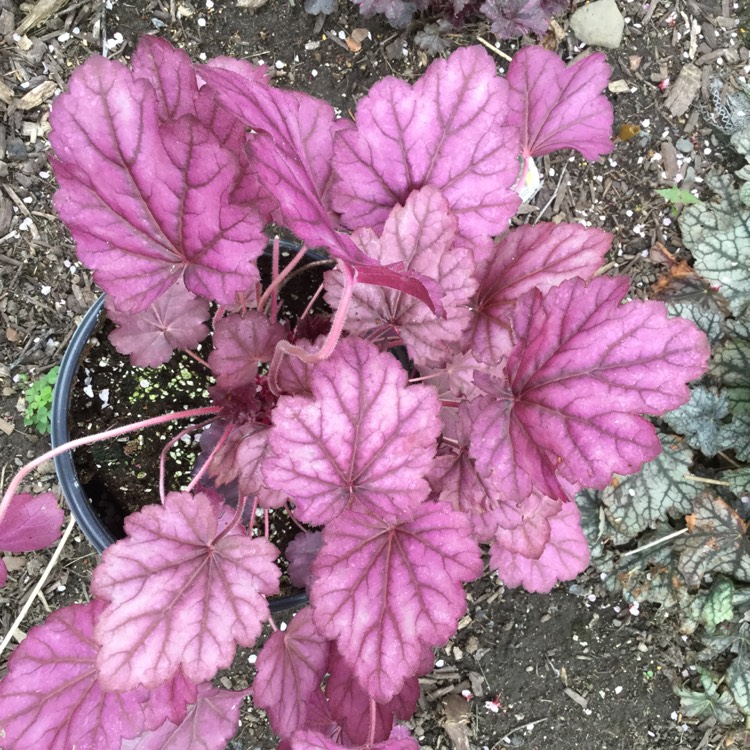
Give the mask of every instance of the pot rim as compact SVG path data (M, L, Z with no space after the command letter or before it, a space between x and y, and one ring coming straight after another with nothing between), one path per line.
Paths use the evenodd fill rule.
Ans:
M85 346L98 324L104 307L106 295L102 294L86 313L73 334L60 364L54 389L50 417L50 435L52 448L57 448L70 440L68 416L76 376L82 361ZM54 469L66 502L77 524L99 555L117 540L93 509L91 502L79 481L72 450L53 458ZM270 612L277 612L304 605L309 601L306 593L302 591L287 596L268 598ZM282 249L295 251L301 246L297 243L281 239L280 244ZM328 257L319 251L308 250L314 261Z

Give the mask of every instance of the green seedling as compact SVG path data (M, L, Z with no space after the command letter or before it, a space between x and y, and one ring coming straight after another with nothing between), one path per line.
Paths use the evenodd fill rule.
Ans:
M60 367L56 366L34 381L25 391L26 409L24 415L24 425L32 426L42 435L48 434L50 430L50 420L53 391Z
M701 203L699 199L687 190L675 187L670 188L662 189L654 191L660 196L672 205L672 216L678 216L678 205L689 205Z

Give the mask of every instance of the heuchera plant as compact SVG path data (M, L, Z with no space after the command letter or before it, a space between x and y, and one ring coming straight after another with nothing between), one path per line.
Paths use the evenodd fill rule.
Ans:
M466 608L463 586L483 573L482 545L488 545L490 566L502 583L541 593L583 571L590 559L573 496L582 487L604 488L613 475L634 473L661 450L646 414L660 415L688 400L686 382L704 373L709 348L704 335L685 319L668 319L662 303L627 301L628 279L597 276L611 236L576 224L541 223L509 229L529 159L569 147L591 160L611 150L612 108L601 94L610 70L599 53L567 67L550 52L534 47L518 51L504 80L482 48L465 48L434 62L414 85L386 77L358 103L355 122L336 118L332 106L305 94L272 88L264 69L223 57L199 66L163 41L149 36L137 48L131 68L94 57L76 71L51 116L58 212L75 237L79 256L108 295L116 345L141 366L165 363L175 347L191 351L211 332L212 403L72 443L28 465L11 484L0 506L0 548L13 552L49 544L61 518L50 496L15 495L21 481L41 461L70 447L186 416L211 420L191 485L128 517L125 538L105 551L92 579L92 601L56 611L16 648L0 688L0 733L4 749L222 748L235 731L241 697L250 693L288 750L410 750L418 746L402 724L416 709L419 677L433 666L432 650L449 640ZM310 602L283 631L275 628L266 599L279 591L278 550L251 525L259 509L286 512L307 528L288 549L292 581L307 588ZM295 325L282 321L283 283L308 247L323 248L335 262L324 282L330 317L302 314ZM231 662L237 646L252 646L268 621L274 631L259 653L253 688L242 693L216 689L209 681ZM271 220L290 229L305 244L282 271L276 242L271 279L263 289L256 261L268 243L262 231ZM230 504L216 489L232 487Z

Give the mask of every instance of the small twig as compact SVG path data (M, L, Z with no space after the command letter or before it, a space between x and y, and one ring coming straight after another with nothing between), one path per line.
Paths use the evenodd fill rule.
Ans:
M497 55L511 63L512 58L494 45L480 36L476 36L477 40L486 47Z
M630 551L622 553L620 556L621 558L631 556L646 550L650 548L677 537L687 532L687 527L662 537L647 544Z
M10 627L4 639L0 644L0 655L3 653L7 646L37 597L40 593L49 575L56 564L65 545L75 525L75 521L72 516L50 560L37 583L26 602L13 623Z
M535 726L548 720L547 717L546 717L533 721L524 723L515 727L504 734L502 739L497 742L493 747L492 750L496 750L496 748L500 747L504 740L506 738L513 734L528 728L532 728Z
M543 215L558 195L563 180L566 175L567 169L567 161L563 166L561 170L560 178L555 189L549 199L538 213L534 219L533 224L537 224Z
M683 474L683 479L685 479L697 482L727 487L731 486L729 482L723 480L719 480L708 478L696 476L689 473Z

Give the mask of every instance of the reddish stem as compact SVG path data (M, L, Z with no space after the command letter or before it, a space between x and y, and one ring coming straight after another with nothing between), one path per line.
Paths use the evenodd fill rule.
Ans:
M196 353L190 350L184 350L186 354L192 358L197 362L206 368L210 370L210 367L206 360Z
M340 302L332 320L331 328L322 346L317 352L309 353L302 348L287 341L280 341L276 347L269 371L268 383L271 390L275 395L280 395L278 387L278 371L284 355L289 354L296 356L303 362L307 364L314 364L324 360L331 356L341 336L352 299L354 286L356 282L356 272L347 262L340 262L344 277L344 286Z
M164 503L165 491L165 466L167 454L171 449L183 436L208 425L212 420L207 420L200 423L190 425L178 433L168 441L162 450L160 455L159 470L159 493L162 504Z
M374 699L370 698L370 708L368 740L366 747L371 747L374 743L375 737L377 704Z
M212 545L216 545L219 541L238 525L241 520L245 505L245 496L242 496L238 502L238 503L232 518L227 526L215 538L212 543Z
M296 255L287 265L284 270L279 273L278 266L278 256L277 251L279 239L277 235L274 239L274 262L272 274L272 282L260 298L258 302L258 309L261 311L268 300L269 296L273 294L274 302L276 298L276 293L281 285L305 256L307 249L303 243Z
M191 492L200 480L209 467L211 462L220 449L224 446L231 432L234 428L234 424L229 422L216 445L201 468L195 475L187 487L185 491Z
M252 509L250 522L248 526L248 536L251 536L252 534L256 516L256 512L258 507L258 496L256 495L254 499Z
M23 480L32 472L45 462L68 451L87 445L93 444L135 432L142 429L167 423L179 419L215 415L219 412L219 408L214 406L197 408L185 410L147 419L107 431L69 441L58 447L50 450L22 467L13 479L0 502L0 523L3 518L11 501Z

